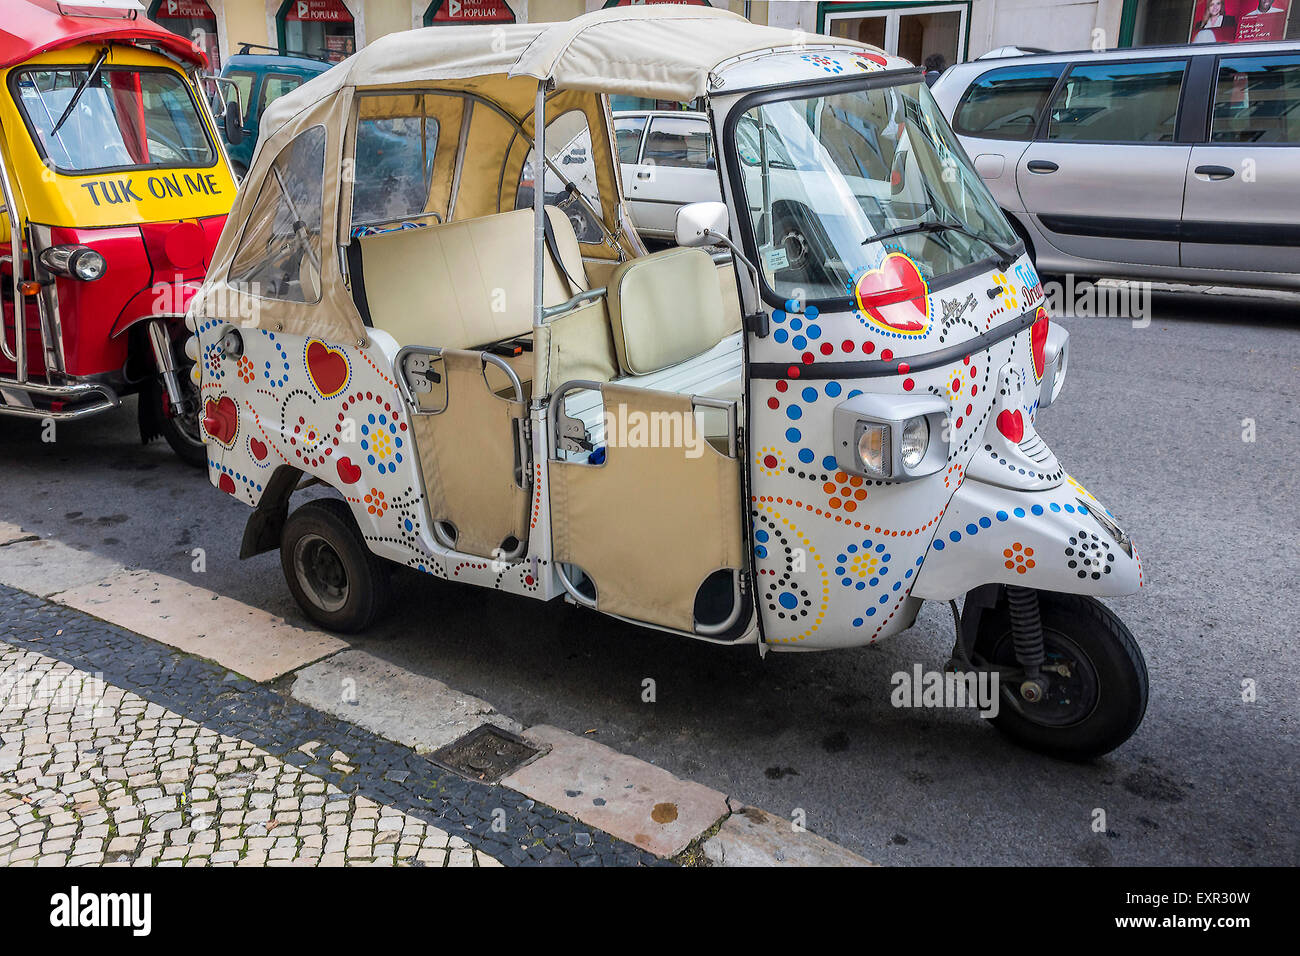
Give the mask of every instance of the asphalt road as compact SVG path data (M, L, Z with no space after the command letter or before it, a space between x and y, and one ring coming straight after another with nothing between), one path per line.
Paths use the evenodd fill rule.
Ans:
M624 625L557 603L549 606L410 575L401 591L406 604L355 646L485 699L525 724L547 722L581 733L779 814L803 810L810 828L882 864L1297 864L1299 860L1297 713L1300 685L1295 623L1300 613L1300 477L1300 303L1182 293L1156 295L1151 327L1138 330L1122 319L1064 318L1074 349L1065 393L1039 427L1068 468L1120 517L1138 542L1150 585L1140 595L1111 602L1145 648L1152 694L1145 723L1128 745L1090 766L1065 764L1019 750L970 712L894 710L888 703L889 676L916 663L940 667L952 642L947 608L929 605L912 631L865 650L759 658L755 648L719 648ZM0 418L0 517L128 564L188 579L195 546L206 550L204 586L306 624L284 586L276 553L238 562L238 544L248 510L181 465L161 442L140 448L131 406L112 416L60 427L57 443L44 444L36 424ZM640 700L645 677L657 681L657 703ZM1256 681L1257 700L1242 701L1242 680ZM1106 833L1091 828L1097 807L1106 811ZM1243 442L1243 419L1254 419L1255 441Z

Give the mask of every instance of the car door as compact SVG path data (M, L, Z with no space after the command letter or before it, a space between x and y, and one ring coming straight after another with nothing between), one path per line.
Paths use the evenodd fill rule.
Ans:
M1187 267L1255 272L1300 272L1300 97L1300 51L1251 55L1221 55L1215 70L1208 142L1193 146L1186 178L1181 250L1182 264Z
M639 201L635 200L632 189L639 164L643 139L648 117L643 114L623 114L615 113L613 118L623 192L634 223L639 227L640 219Z
M1172 266L1179 264L1178 228L1182 212L1182 192L1192 148L1178 136L1179 103L1189 62L1184 58L1088 61L1072 64L1056 90L1034 143L1022 154L1016 168L1016 184L1025 209L1033 216L1052 245L1071 256L1107 261Z
M677 208L684 204L699 201L720 201L720 192L711 133L707 120L696 116L657 115L650 118L645 137L641 159L632 175L627 193L633 202L633 216L639 229L652 235L669 238L673 235Z
M1066 64L1058 62L1025 64L992 69L977 76L967 85L955 107L949 113L952 125L977 170L1000 205L1006 210L1021 211L1023 207L1016 185L1016 169L1035 132ZM936 83L936 99L943 107L946 92Z

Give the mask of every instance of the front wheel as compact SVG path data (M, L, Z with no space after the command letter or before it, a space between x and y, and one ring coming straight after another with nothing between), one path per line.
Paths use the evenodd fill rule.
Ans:
M1001 732L1026 747L1058 758L1083 761L1108 753L1129 739L1141 723L1148 701L1148 675L1142 652L1127 628L1113 612L1094 598L1038 591L1045 657L1042 673L1047 680L1046 694L1035 704L1022 699L1015 680L1001 680L999 714L991 720ZM980 618L973 658L975 665L990 664L1014 671L1018 668L1008 605L1005 599Z
M333 497L310 500L290 514L283 528L280 551L282 568L290 590L303 611L315 622L330 630L348 633L364 630L387 604L389 569L382 560L370 551L346 503Z

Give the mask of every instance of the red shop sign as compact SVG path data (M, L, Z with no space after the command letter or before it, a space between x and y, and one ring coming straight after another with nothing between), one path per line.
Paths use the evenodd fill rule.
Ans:
M353 18L341 0L293 0L284 18L291 21L351 23Z
M436 10L428 22L432 24L504 23L516 23L515 14L503 0L439 0Z
M216 18L212 10L204 0L162 0L155 13L156 18L179 19L193 19L206 20L215 22Z

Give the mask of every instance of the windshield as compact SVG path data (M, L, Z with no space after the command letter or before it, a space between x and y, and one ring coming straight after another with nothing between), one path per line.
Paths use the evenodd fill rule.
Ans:
M1017 244L1017 238L959 146L924 83L917 82L764 103L747 110L734 126L734 146L762 274L769 289L780 298L811 302L849 297L859 276L878 267L890 252L902 252L913 260L928 282L985 260Z
M60 127L59 121L90 74L90 64L85 67L24 70L16 75L16 90L24 115L44 155L59 171L70 172L167 166L207 167L215 161L215 152L200 117L198 107L184 78L178 73L103 67L91 80Z

